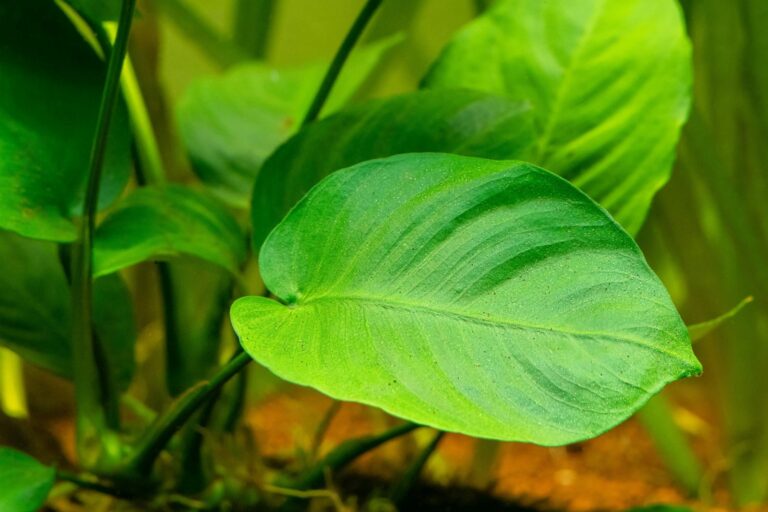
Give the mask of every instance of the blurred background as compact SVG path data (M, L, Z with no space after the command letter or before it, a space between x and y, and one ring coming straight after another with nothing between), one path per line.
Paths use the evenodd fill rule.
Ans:
M665 424L651 411L642 422L632 420L600 438L577 446L553 449L518 445L498 446L449 435L428 467L428 476L437 483L461 482L530 504L573 510L612 510L656 502L690 503L708 509L736 509L768 503L768 203L768 24L768 0L682 0L694 52L694 104L678 150L678 161L671 181L657 197L638 240L649 261L666 285L688 324L719 316L749 295L755 301L695 346L705 368L704 377L672 385L660 406L672 423ZM194 180L177 125L176 109L192 84L250 60L262 61L278 70L329 61L361 6L360 0L142 0L131 43L130 54L158 137L165 167L177 181ZM386 0L364 36L363 44L399 33L402 39L388 51L358 91L353 101L412 91L454 31L485 9L491 0ZM247 424L262 437L262 452L274 457L311 445L313 432L331 401L308 390L287 386L262 370L250 373ZM47 428L60 439L71 438L69 390L52 395L50 378L32 368L24 368L28 403L10 390L19 369L3 351L3 417L23 417L28 408L49 418ZM139 357L144 371L131 390L134 397L158 408L166 402L151 368L160 366L158 303L136 304L140 332ZM331 445L347 436L376 429L389 421L383 414L352 404L344 405L331 424L325 442ZM364 461L360 467L377 478L386 478L412 448L400 443L386 448L374 464ZM16 427L0 428L0 441L12 444L29 443L33 436ZM152 276L140 268L132 276L133 289L154 286Z

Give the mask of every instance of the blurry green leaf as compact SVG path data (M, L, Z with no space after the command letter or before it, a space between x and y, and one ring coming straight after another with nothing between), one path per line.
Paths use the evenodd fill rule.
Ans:
M53 0L27 0L0 3L0 130L0 229L8 229L29 237L57 241L72 241L75 237L75 228L70 219L79 213L104 78L105 67ZM123 189L130 172L130 139L125 108L121 102L115 114L106 159L100 197L102 205L110 203Z
M335 398L370 404L418 423L475 436L558 445L593 437L628 417L667 382L700 372L684 326L665 289L646 263L637 245L600 207L566 181L529 164L438 154L407 154L363 163L332 174L315 187L270 234L261 250L260 267L266 285L284 304L260 296L236 300L230 315L244 348L252 357L289 381L314 387Z
M245 236L235 220L219 202L202 192L178 185L170 185L162 187L146 187L136 190L119 202L97 229L94 244L94 276L105 275L147 260L164 260L177 256L192 256L220 266L235 274L246 257Z
M27 239L9 232L0 232L0 330L0 342L17 353L27 361L61 375L69 376L71 366L69 321L70 311L69 290L66 278L59 261L55 244Z
M6 447L0 447L0 511L7 512L36 512L43 506L54 483L56 473L54 469L43 465L33 458L25 454Z
M76 10L94 22L115 21L119 19L121 7L121 0L63 0Z
M355 105L310 125L281 146L264 164L255 184L251 209L254 247L258 249L267 235L309 189L333 171L371 159L412 152L443 152L500 159L526 159L530 154L534 134L530 108L507 99L475 91L426 91Z
M713 331L725 322L738 314L742 308L753 301L753 297L748 296L733 308L725 313L713 319L695 324L689 325L688 329L692 342L698 341Z
M110 376L113 380L113 387L122 391L126 389L130 383L135 369L135 353L134 349L137 336L136 326L131 295L123 279L117 274L112 274L95 279L94 284L93 315L94 331L106 349L104 356L109 363L111 370Z
M254 180L265 158L282 142L298 129L327 69L327 63L317 63L298 68L278 70L256 61L235 67L222 76L202 79L190 86L177 108L180 132L196 174L215 192L232 205L242 208L247 207ZM378 63L386 51L401 39L395 35L353 52L334 88L325 111L329 112L338 108L347 102Z
M425 86L435 88L467 87L505 95L516 101L531 101L536 115L537 145L532 161L565 177L600 203L633 235L639 230L654 194L669 179L679 133L689 110L691 79L690 47L680 10L675 0L553 0L549 1L499 0L489 11L462 30L447 47L426 78Z
M16 352L27 361L64 377L70 377L72 358L70 350L71 326L70 292L66 277L58 256L56 244L28 239L9 232L0 232L0 343ZM119 389L125 389L131 380L134 366L134 347L136 335L131 297L119 276L111 275L96 280L94 284L94 321L96 334L107 349L105 355L114 374L115 384Z

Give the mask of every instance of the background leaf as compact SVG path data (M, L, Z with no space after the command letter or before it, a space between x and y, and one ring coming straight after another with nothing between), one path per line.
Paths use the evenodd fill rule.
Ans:
M14 231L29 237L57 241L72 241L75 237L75 229L70 217L79 214L105 71L105 67L53 0L26 0L22 2L3 2L0 6L0 145L0 228ZM130 172L130 138L125 108L121 101L114 116L107 152L100 196L101 205L110 204L123 189Z
M30 456L6 447L0 447L0 510L10 512L36 512L45 502L55 480L55 469L41 464Z
M436 154L407 154L364 163L330 175L309 193L268 237L261 251L260 265L265 285L286 305L261 297L242 298L233 305L231 319L247 353L285 379L312 386L336 398L367 403L416 422L473 436L559 445L595 436L626 418L669 381L700 372L684 325L662 285L647 265L636 244L600 207L564 180L528 164Z
M161 260L183 255L196 257L222 267L236 274L246 255L245 236L235 220L222 205L204 193L179 185L169 185L161 187L144 187L133 192L118 204L97 228L94 245L94 276L102 276L147 260Z
M633 235L639 230L655 193L669 178L680 130L687 116L690 101L691 71L690 47L679 6L674 0L553 0L549 1L499 0L489 11L462 30L446 48L426 78L425 86L435 88L467 87L508 96L514 100L531 102L534 109L537 133L537 146L532 161L563 176L582 189L611 212L618 222Z
M0 343L17 353L27 361L64 377L71 377L71 313L69 285L55 244L28 239L9 232L0 232L0 287L3 291L0 295ZM94 330L105 348L105 354L115 386L122 390L126 389L132 377L134 368L134 349L136 333L131 296L119 275L110 275L94 280Z
M180 132L195 171L209 187L232 205L247 208L254 180L264 159L282 142L298 129L328 67L328 63L320 62L296 68L276 69L260 62L252 62L235 67L222 76L202 79L190 86L177 107ZM400 40L401 36L392 36L355 51L351 55L331 94L325 112L335 110L348 101L378 63L386 51Z
M333 171L371 159L411 152L445 152L499 159L526 159L530 154L534 134L531 112L527 105L475 91L459 90L455 91L426 91L368 102L345 109L307 127L284 144L265 162L254 187L251 211L254 247L258 248L271 230L311 187Z

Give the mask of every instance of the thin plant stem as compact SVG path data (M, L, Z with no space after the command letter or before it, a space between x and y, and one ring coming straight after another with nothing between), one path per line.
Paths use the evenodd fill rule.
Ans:
M253 58L258 59L264 59L267 53L273 16L275 8L276 0L237 0L234 22L234 32L235 42Z
M316 460L319 449L331 423L341 408L341 402L337 400L333 400L333 401L326 411L323 417L316 428L309 451L309 461L313 462Z
M406 434L420 427L417 423L406 422L380 434L346 441L332 451L320 461L308 469L291 482L287 482L283 487L299 490L308 490L322 485L326 470L337 471L350 463L363 454L391 440Z
M209 380L202 382L191 388L174 402L166 413L160 417L150 427L138 444L133 454L127 462L126 468L129 473L146 474L150 472L156 459L174 435L198 409L217 393L221 387L248 364L252 360L246 352L241 352L234 357Z
M82 461L86 466L94 462L100 446L100 435L107 431L108 420L103 404L110 401L105 395L99 370L92 324L92 298L93 294L92 261L93 236L99 191L109 129L119 91L119 82L123 62L127 49L128 38L134 14L136 0L123 0L119 24L114 49L110 53L105 85L103 92L91 151L87 185L77 241L73 243L72 266L72 337L73 371L76 391L78 451Z
M217 30L195 12L182 0L157 0L156 5L162 14L187 36L188 40L196 46L222 67L228 67L245 60L249 57L241 48L222 36Z
M112 496L126 498L131 496L122 490L100 481L96 476L90 475L82 475L63 470L56 470L56 478L61 481L69 482L81 488L91 490Z
M439 431L408 468L399 481L391 489L389 495L390 501L399 507L412 489L428 460L434 452L445 434L443 431Z
M301 126L304 127L317 119L349 55L369 22L384 0L368 0L354 22L341 44L335 55L313 100L304 118Z

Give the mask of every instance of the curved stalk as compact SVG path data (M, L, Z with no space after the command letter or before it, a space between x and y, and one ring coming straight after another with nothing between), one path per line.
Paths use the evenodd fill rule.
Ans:
M128 460L124 469L130 474L145 475L150 472L156 459L174 435L197 410L219 391L221 387L248 364L252 360L246 352L241 352L233 358L208 381L204 381L193 387L175 401L166 413L159 418L150 427L138 444L134 453Z
M389 494L389 498L398 508L402 508L402 503L415 484L425 465L428 460L434 452L442 439L445 433L444 431L439 431L408 468L401 478L392 488Z
M86 466L96 461L102 434L108 431L108 419L104 404L110 401L103 388L97 361L96 349L92 327L92 252L98 196L109 129L119 90L119 81L134 12L136 0L123 0L121 13L114 50L110 53L104 90L102 96L91 152L86 193L79 228L78 240L73 243L72 266L72 296L73 316L72 327L73 351L73 367L77 404L77 419L78 453Z
M334 57L314 99L304 118L301 126L303 127L316 120L320 113L348 57L365 28L372 17L381 4L383 0L368 0L351 27Z

